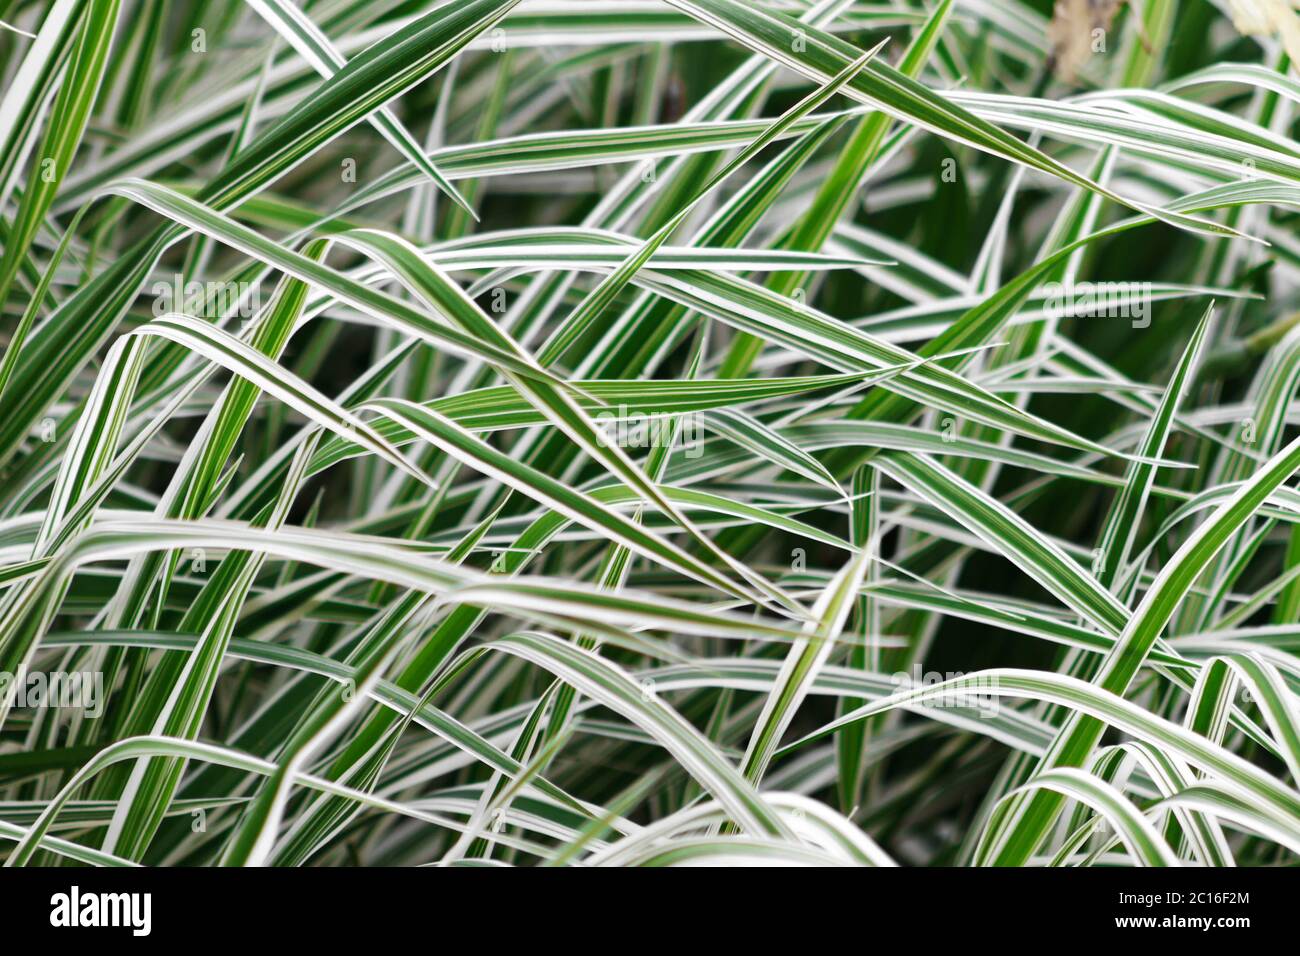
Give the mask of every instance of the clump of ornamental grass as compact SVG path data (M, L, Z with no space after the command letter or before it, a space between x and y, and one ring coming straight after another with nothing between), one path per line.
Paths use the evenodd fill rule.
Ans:
M1300 496L1293 396L1300 376L1297 101L1288 4L1252 21L1236 2L1052 3L1045 0L613 0L15 1L0 8L0 856L10 865L235 865L808 863L1057 866L1293 863L1300 848Z

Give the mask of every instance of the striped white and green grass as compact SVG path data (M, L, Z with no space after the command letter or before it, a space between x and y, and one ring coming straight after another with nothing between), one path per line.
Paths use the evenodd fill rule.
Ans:
M1300 444L1291 399L1300 385L1299 82L1280 39L1236 34L1229 2L1146 0L1121 10L1069 81L1050 72L1061 30L1093 29L1043 0L411 0L28 0L0 2L0 855L15 865L1274 865L1300 856ZM90 683L78 699L33 696L34 680L78 674Z

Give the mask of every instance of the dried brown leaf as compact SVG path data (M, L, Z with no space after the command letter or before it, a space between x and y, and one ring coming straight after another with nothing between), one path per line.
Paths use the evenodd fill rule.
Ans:
M1124 0L1057 0L1048 30L1048 38L1051 49L1049 66L1062 81L1072 82L1078 71L1094 53L1105 49L1106 36L1117 13Z

